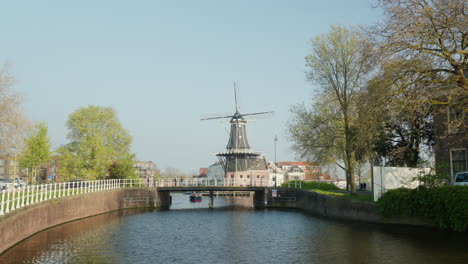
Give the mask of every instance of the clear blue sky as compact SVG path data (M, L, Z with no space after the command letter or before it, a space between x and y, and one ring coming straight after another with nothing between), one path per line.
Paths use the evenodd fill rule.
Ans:
M286 123L291 117L289 110L292 104L313 101L312 84L305 80L305 56L310 53L310 40L319 34L327 32L332 24L369 25L379 20L382 11L371 8L375 0L332 0L276 1L270 0L202 1L83 1L32 1L1 1L0 18L1 31L0 46L0 63L7 61L11 64L11 71L18 80L15 89L24 95L24 112L33 121L46 121L54 148L67 142L65 123L69 114L83 106L92 105L110 106L116 110L122 123L134 139L132 148L139 160L154 161L160 168L175 167L186 173L191 173L216 161L213 153L225 150L228 138L229 121L199 121L205 115L234 113L233 81L239 82L241 112L275 111L275 115L248 123L247 130L250 144L253 149L264 152L268 160L274 160L274 136L278 136L277 161L295 160L286 131Z

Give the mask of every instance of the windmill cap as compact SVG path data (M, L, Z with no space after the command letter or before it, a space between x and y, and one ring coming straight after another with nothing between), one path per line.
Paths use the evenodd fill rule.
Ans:
M242 122L247 123L247 122L240 112L237 109L235 113L232 117L230 122L233 123L237 121L238 120L240 120Z

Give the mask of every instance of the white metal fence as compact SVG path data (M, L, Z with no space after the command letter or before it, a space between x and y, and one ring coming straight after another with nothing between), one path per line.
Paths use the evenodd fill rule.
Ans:
M28 205L33 204L52 199L93 192L122 188L142 187L187 186L266 186L266 181L254 181L248 185L243 185L233 179L223 179L225 180L209 179L200 180L177 178L164 178L157 181L144 179L115 179L87 181L75 181L60 183L50 183L46 184L30 185L23 187L12 188L5 189L0 192L0 216Z
M32 204L53 199L80 194L107 190L121 188L142 186L142 181L138 179L111 179L107 180L83 181L75 181L60 183L54 183L33 185L29 185L25 187L10 188L2 190L0 194L0 215L6 214L16 209Z

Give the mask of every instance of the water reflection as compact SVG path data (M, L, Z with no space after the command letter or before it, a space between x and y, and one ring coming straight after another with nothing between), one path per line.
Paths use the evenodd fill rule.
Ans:
M168 211L138 210L128 210L118 211L61 225L37 234L17 245L0 257L0 263L210 263L460 263L468 259L468 252L464 249L467 235L463 234L397 226L387 226L338 221L316 217L289 210L258 210L240 205L251 205L248 197L237 204L231 199L216 198L214 210L208 209L208 199L204 199L202 203L188 203L188 196L174 195L172 209Z

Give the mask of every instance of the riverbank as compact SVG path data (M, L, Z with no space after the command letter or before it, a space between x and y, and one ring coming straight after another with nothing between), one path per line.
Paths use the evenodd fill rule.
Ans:
M159 202L153 189L141 188L125 188L84 194L54 199L21 208L0 217L0 254L7 249L32 235L48 228L68 222L117 210L129 208L141 208L148 207L153 208L159 206Z
M436 225L422 219L405 217L382 217L378 212L377 205L372 202L364 201L353 199L347 199L336 196L332 196L308 190L289 188L277 188L277 197L272 197L270 188L267 197L267 208L292 208L301 210L305 212L321 216L346 220L360 221L373 223L396 224L417 226L430 227L436 227Z

